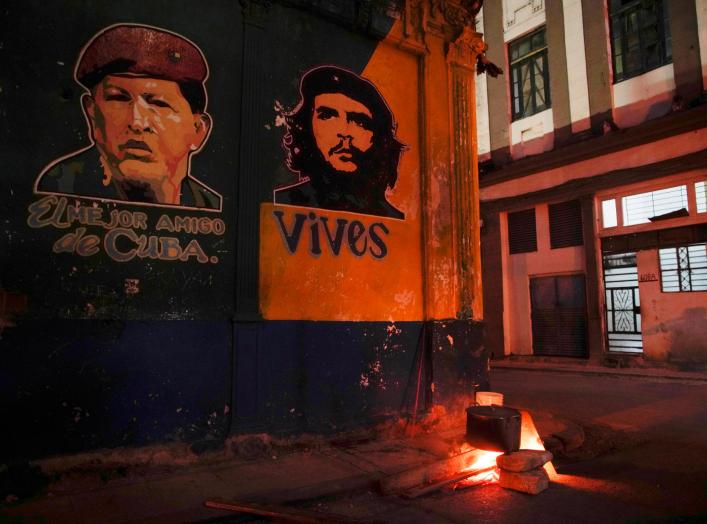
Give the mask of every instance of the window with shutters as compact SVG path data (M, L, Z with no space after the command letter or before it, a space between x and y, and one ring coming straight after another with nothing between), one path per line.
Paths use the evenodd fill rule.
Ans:
M508 237L510 254L513 254L537 251L537 245L535 215L535 208L516 212L508 213Z
M514 121L540 112L550 108L550 93L547 46L545 35L545 28L541 29L510 44L509 48L511 77L512 118Z
M553 249L574 246L579 246L583 245L583 237L581 207L579 199L570 201L549 205L549 219L551 248Z
M617 83L672 62L672 52L667 0L610 0L609 5L610 10L612 53L614 72L614 81Z

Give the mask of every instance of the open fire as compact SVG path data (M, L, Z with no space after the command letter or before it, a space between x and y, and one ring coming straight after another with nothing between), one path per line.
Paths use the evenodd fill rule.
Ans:
M500 452L494 452L490 451L476 450L474 459L469 465L462 469L462 473L467 472L471 475L454 485L455 489L488 484L498 481L500 476L496 462L496 458L504 453ZM460 452L464 453L472 450L471 446L464 444Z
M520 450L506 455L501 451L482 450L466 442L456 447L447 458L412 468L380 479L379 487L381 494L398 494L407 498L415 498L445 488L455 490L498 483L502 486L528 493L537 493L546 488L548 479L556 479L556 473L551 461L552 456L546 451L530 415L527 411L520 410L520 439L511 450Z
M460 469L460 474L469 473L469 476L455 483L453 489L458 489L494 483L500 481L500 470L497 464L497 459L504 452L490 451L475 449L465 442L459 450L459 454L470 457L468 464ZM530 415L527 411L520 411L521 418L520 431L520 443L519 448L523 450L530 450L545 451L544 446ZM547 462L543 467L550 478L556 478L556 472L551 462Z

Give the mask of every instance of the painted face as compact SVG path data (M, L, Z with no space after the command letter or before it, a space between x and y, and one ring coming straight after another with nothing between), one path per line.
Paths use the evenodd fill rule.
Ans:
M125 179L154 184L170 183L177 185L187 173L189 154L199 149L208 135L209 121L207 115L193 114L188 102L183 96L177 83L171 81L135 76L116 76L108 75L96 87L92 96L85 100L86 111L90 119L95 143L114 171L118 171Z
M373 137L372 125L373 121L371 112L365 105L340 93L326 93L315 96L312 120L312 128L317 147L325 159L336 171L347 172L354 172L359 168L355 160L371 148Z

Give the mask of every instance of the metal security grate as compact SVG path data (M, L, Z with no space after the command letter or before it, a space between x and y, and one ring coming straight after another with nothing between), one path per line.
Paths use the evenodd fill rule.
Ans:
M695 182L696 204L696 209L698 213L703 213L707 212L707 182Z
M623 225L626 226L647 223L669 213L671 213L682 210L688 211L688 206L687 185L683 185L639 194L622 197L623 219Z
M522 211L508 213L508 237L510 254L514 254L528 252L533 252L537 250L536 226L535 217L535 208Z
M707 291L707 253L706 244L696 244L694 245L677 247L673 248L659 249L661 276L662 292L676 292Z
M532 334L533 338L533 353L537 355L583 357L587 357L586 340L587 322L585 292L585 279L583 275L572 275L534 278L530 280Z
M579 199L550 205L549 206L550 241L552 249L583 245L583 237L581 207Z
M622 253L603 256L607 333L609 352L642 353L643 349L641 329L640 297L639 293L636 257L635 253Z

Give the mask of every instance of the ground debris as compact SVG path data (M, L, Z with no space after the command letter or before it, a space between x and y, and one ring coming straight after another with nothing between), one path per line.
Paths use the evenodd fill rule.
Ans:
M271 440L269 436L265 434L259 435L248 435L243 438L234 440L231 443L231 450L233 454L247 460L254 460L271 456L272 448Z
M581 448L585 440L585 433L581 426L574 424L569 425L563 430L552 435L561 441L565 450L570 451Z
M30 497L41 491L48 484L49 479L41 470L38 466L27 461L20 460L17 460L6 463L0 464L0 500L8 504L14 503L21 499Z

